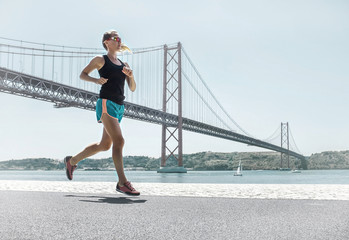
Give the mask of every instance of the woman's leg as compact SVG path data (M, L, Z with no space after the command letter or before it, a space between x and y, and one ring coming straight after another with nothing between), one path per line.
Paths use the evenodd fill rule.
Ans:
M105 129L104 127L101 142L92 144L87 147L81 152L74 156L70 159L70 164L74 166L75 165L82 160L95 154L101 151L106 151L110 149L112 142L112 140Z
M112 156L115 167L118 175L119 181L119 186L123 186L127 181L126 177L124 173L123 162L123 155L122 153L124 144L124 140L119 123L117 119L113 118L106 114L103 114L101 118L104 128L110 137L112 141L113 144L112 149Z

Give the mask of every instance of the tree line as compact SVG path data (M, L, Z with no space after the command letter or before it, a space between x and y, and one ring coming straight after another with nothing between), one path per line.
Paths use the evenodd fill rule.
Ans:
M198 152L200 153L186 154L183 155L183 163L184 167L190 170L236 170L240 159L245 170L278 170L280 167L280 153L272 152L234 152L230 153L208 152ZM349 169L349 151L328 151L325 152L313 154L302 161L296 158L290 157L290 168L295 169ZM64 170L64 165L63 160L59 160L47 158L27 158L27 159L0 161L0 170ZM124 168L134 170L156 170L159 168L161 159L144 156L124 156ZM79 163L78 169L89 170L114 170L114 166L112 158L94 159L90 158L84 160ZM166 166L177 166L177 160L174 158L169 158L166 163ZM286 159L282 167L288 167Z

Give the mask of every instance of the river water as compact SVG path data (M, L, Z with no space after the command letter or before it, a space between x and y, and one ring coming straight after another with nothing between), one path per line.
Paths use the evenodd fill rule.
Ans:
M202 183L235 184L349 184L349 170L302 170L301 173L293 173L289 171L276 171L264 170L262 171L244 171L242 177L234 176L233 177L234 171L188 171L188 173L158 173L155 171L125 171L126 175L129 180L135 182L145 182L150 183L154 182L159 183ZM14 171L0 171L0 180L26 180L49 181L68 181L65 174L65 171ZM117 182L117 176L115 171L77 171L74 172L74 181L97 182Z

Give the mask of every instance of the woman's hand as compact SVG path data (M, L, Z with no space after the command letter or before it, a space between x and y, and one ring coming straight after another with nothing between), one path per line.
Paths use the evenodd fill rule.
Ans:
M133 72L131 68L128 66L124 66L122 72L128 77L132 77L133 76Z
M105 84L105 83L109 80L104 78L102 77L98 79L97 80L95 83L101 85Z
M134 79L133 72L129 65L125 62L125 66L124 66L122 71L126 76L126 80L131 91L134 92L136 88L136 84Z

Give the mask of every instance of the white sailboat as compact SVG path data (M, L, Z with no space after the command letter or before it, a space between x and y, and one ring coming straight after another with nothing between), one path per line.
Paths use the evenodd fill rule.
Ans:
M241 159L239 162L239 165L236 172L235 174L234 172L234 176L242 176L242 172Z

